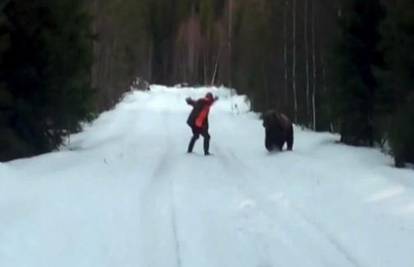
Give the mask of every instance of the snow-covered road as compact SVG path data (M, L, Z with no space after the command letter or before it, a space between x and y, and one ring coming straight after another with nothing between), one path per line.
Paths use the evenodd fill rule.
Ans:
M263 145L264 132L257 115L250 112L244 97L235 95L230 90L213 88L195 89L175 89L153 86L150 92L135 92L127 96L114 110L104 113L82 133L72 136L67 147L61 151L32 158L0 164L0 266L5 267L75 267L129 266L150 267L342 267L414 267L414 170L393 169L391 158L373 149L347 147L336 143L337 136L325 133L316 133L295 128L294 151L268 154ZM185 153L191 133L185 122L190 109L183 100L188 96L202 97L208 90L221 97L210 113L211 152L215 155L203 157L201 138L197 143L193 154Z

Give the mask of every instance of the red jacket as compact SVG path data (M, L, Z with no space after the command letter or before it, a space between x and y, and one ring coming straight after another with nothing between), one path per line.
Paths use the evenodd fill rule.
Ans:
M186 99L187 104L193 106L193 109L189 116L187 120L187 124L191 127L204 128L208 128L208 116L210 108L217 98L216 98L207 97L196 100L196 101L190 98Z

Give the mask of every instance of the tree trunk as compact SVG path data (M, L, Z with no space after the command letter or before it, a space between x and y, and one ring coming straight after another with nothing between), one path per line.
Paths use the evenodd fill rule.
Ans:
M219 61L220 60L222 47L220 46L216 59L214 67L214 71L212 76L211 85L212 86L214 86L215 82L218 69Z
M283 25L284 43L283 47L284 51L283 53L284 55L284 101L283 106L288 106L288 41L287 22L287 16L288 2L286 1L284 2L283 21Z
M231 80L232 74L232 37L233 31L232 33L233 23L233 0L229 0L228 5L229 10L228 27L228 70L229 68L228 75L228 85L231 89L232 85L232 78Z
M309 0L303 0L305 1L304 18L304 33L305 53L305 75L306 83L305 87L306 95L305 103L306 107L305 106L306 114L306 123L309 127L310 123L310 118L309 114L311 113L310 102L310 91L309 64L309 46L308 39L309 35L308 30L308 18Z
M149 45L148 52L148 67L147 65L148 72L148 76L147 78L149 83L151 83L152 79L152 73L153 57L153 45L152 40Z
M313 130L316 130L316 87L317 79L316 52L316 48L315 27L315 7L314 3L312 3L311 16L311 25L312 45L312 64L313 76L312 97L312 126Z
M293 0L292 5L292 31L293 45L292 50L293 48L292 59L292 83L294 106L294 122L297 123L298 121L298 104L297 99L296 78L296 29L296 0Z

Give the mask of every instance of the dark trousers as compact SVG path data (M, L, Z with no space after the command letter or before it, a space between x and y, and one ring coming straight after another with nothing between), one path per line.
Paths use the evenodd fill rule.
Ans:
M205 128L191 127L193 135L188 146L188 148L187 152L191 153L193 150L195 143L201 134L201 136L203 136L204 141L203 145L204 149L204 154L207 155L209 154L209 146L210 136L208 132L208 128Z

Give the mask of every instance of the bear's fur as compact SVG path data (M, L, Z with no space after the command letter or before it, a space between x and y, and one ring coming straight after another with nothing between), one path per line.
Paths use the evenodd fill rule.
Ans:
M284 143L288 144L287 145L287 150L292 150L293 146L294 135L293 131L293 127L292 123L289 118L285 115L272 110L265 112L262 116L263 122L263 126L265 129L265 146L268 151L273 151L274 149L283 150Z

